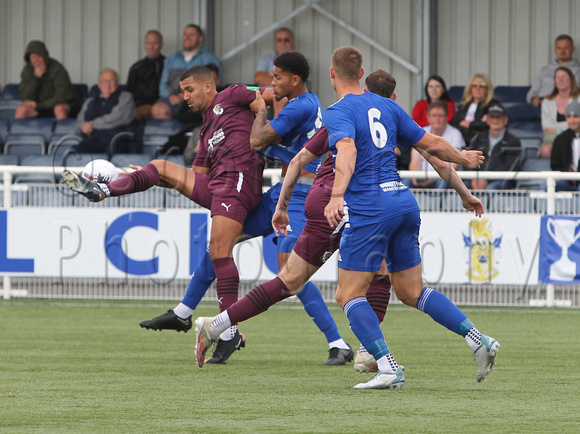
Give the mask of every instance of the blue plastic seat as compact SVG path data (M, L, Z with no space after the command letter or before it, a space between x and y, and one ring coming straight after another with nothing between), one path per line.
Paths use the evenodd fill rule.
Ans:
M84 83L73 83L73 86L75 90L80 97L83 102L87 99L89 90L88 89L88 85Z
M5 140L8 133L10 121L8 119L0 117L0 145L4 143Z
M54 125L54 134L75 134L75 127L77 119L75 118L69 118L56 121Z
M171 162L185 167L185 163L184 158L182 154L162 154L157 157L157 158L169 161Z
M534 172L551 171L550 163L550 159L546 158L529 158L524 161L522 166L521 171L526 172ZM536 180L530 179L524 180L518 180L516 186L517 189L536 190L544 189L546 184L546 180L540 179Z
M40 155L45 153L45 142L43 134L15 134L9 133L6 137L4 145L4 154L9 154L18 155L21 159L29 155Z
M162 135L171 136L176 134L181 131L182 125L179 121L172 119L168 120L162 119L151 119L146 121L144 130L144 134L155 135Z
M20 99L19 92L19 84L17 83L9 83L4 86L2 90L2 97L1 95L2 100L18 100Z
M11 120L15 118L15 113L16 109L17 108L13 107L0 106L0 118L7 119Z
M53 170L51 173L22 173L14 175L14 183L55 183L60 175L61 174L55 174ZM53 161L52 156L44 154L45 155L29 155L21 158L21 162L20 166L41 167L45 167L49 168L53 167Z
M451 86L448 90L450 96L456 103L460 101L462 99L465 86Z
M46 141L47 143L52 133L55 121L54 118L29 118L27 119L15 119L11 122L10 129L10 134L39 134L43 135L45 143Z
M71 152L64 155L62 165L66 167L84 167L88 163L93 160L98 159L104 159L108 160L108 155L104 153L100 153L90 154Z
M494 97L500 101L503 105L507 107L506 103L526 103L526 97L529 90L531 86L496 86L494 89Z

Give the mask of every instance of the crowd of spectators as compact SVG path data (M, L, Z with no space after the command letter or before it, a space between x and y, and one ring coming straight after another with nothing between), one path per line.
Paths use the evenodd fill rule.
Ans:
M82 139L75 147L75 151L98 153L130 152L139 148L125 140L124 132L138 133L148 119L176 119L182 124L181 131L170 138L159 152L184 154L188 163L194 155L201 117L192 114L183 100L179 87L179 75L194 64L209 67L219 91L222 72L220 59L202 47L204 39L204 32L197 24L187 24L182 33L182 49L167 57L162 54L164 36L156 30L147 31L144 40L146 56L131 65L125 85L121 84L117 72L108 68L102 70L97 83L84 101L79 97L64 66L50 56L43 41L31 41L26 48L19 87L20 104L15 109L14 118L52 117L57 121L68 118L76 118L76 132ZM508 119L531 116L541 120L541 145L532 157L550 160L552 170L577 171L580 157L580 109L580 63L573 57L575 50L573 39L568 35L558 35L554 44L555 60L540 69L526 96L527 104L505 108L494 96L494 87L489 77L482 73L474 73L464 87L460 101L453 100L443 77L435 74L429 77L424 88L425 98L417 101L412 110L413 119L428 131L444 137L459 149L481 149L486 156L485 171L520 171L525 156L518 135L507 130ZM280 54L295 49L295 35L289 27L282 27L274 32L273 50L259 58L253 81L258 86L269 86L272 81L273 60ZM399 153L398 168L429 172L432 167L417 153ZM476 189L514 188L513 181L489 181L479 177L470 184ZM410 179L409 186L419 188L448 188L443 181L426 177ZM576 188L576 183L559 182L558 189Z

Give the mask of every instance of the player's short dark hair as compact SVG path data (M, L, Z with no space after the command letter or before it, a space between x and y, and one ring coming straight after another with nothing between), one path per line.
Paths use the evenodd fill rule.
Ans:
M212 74L208 68L200 65L196 65L188 69L182 73L180 77L180 81L184 81L188 78L192 77L195 82L204 81L202 82L209 81L215 85Z
M377 70L367 76L365 83L366 88L370 91L386 98L390 98L393 94L396 87L396 79L389 73L381 69L377 69Z
M358 79L363 61L362 54L355 46L343 46L345 47L340 47L335 50L332 55L332 66L340 78L349 79Z
M190 27L194 28L198 31L199 35L203 37L204 35L203 31L200 26L196 24L191 23L187 25L186 24L185 28Z
M219 67L214 63L210 63L204 66L211 72L215 72L219 77Z
M274 66L275 66L294 75L300 76L302 82L306 82L309 76L310 72L310 68L309 64L307 60L303 54L297 51L290 51L283 53L279 54L274 60Z
M438 108L443 109L446 115L448 114L449 108L448 104L445 102L440 100L438 101L434 101L430 103L427 109L427 113L430 113L432 109L434 109Z
M569 40L573 46L574 44L573 38L570 35L566 34L561 34L556 37L555 42L556 42L560 40Z

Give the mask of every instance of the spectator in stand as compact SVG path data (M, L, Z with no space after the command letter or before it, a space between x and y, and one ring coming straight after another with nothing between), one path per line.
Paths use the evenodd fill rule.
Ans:
M62 64L50 57L45 45L42 41L34 40L29 42L25 51L24 59L26 63L21 73L21 81L19 85L19 94L22 102L15 110L15 119L39 117L54 117L58 120L64 119L70 116L74 117L80 108L81 101L71 82L68 73Z
M438 136L442 137L452 144L456 149L461 150L465 148L465 142L461 133L458 129L448 124L448 110L449 106L447 102L442 100L432 102L428 107L427 112L427 117L429 124L423 128L426 131ZM435 171L431 165L416 149L411 150L411 161L409 166L409 170L419 170L426 173ZM429 188L451 188L443 179L420 179L414 178L408 183L410 187ZM458 170L458 165L454 163L450 163L455 170Z
M556 38L555 45L555 51L556 57L555 61L541 68L534 83L527 94L527 101L537 107L541 104L543 99L551 93L553 88L553 78L556 69L561 66L566 66L573 72L576 82L580 82L580 62L572 57L575 50L573 39L568 35L562 34Z
M203 32L199 26L195 24L188 24L184 29L182 37L182 43L183 49L165 59L164 66L159 85L159 94L160 98L153 106L151 110L152 118L159 119L166 119L177 118L181 107L183 106L183 96L180 91L179 80L181 73L196 65L200 65L204 66L213 62L221 71L221 64L218 57L201 47L204 37Z
M412 111L412 118L420 127L425 127L431 124L428 119L428 108L431 103L437 101L444 101L448 106L448 117L446 123L450 123L453 119L455 112L455 103L449 95L445 82L439 75L432 75L428 80L425 86L425 91L426 99L417 101Z
M521 143L519 139L507 131L508 117L506 110L500 103L496 103L488 107L486 122L489 127L489 131L483 131L473 138L470 144L470 150L480 150L484 153L485 160L478 170L483 171L518 171L520 167ZM515 184L513 180L494 180L490 181L480 178L471 180L471 188L476 189L509 189L514 188Z
M459 103L455 115L451 124L457 128L462 132L465 142L469 143L472 138L481 131L487 131L489 127L486 121L486 115L488 107L500 103L494 97L494 93L492 84L489 78L483 74L474 74L471 78L464 90L463 98Z
M580 171L580 102L570 102L566 109L566 118L568 129L558 135L554 141L550 164L553 171L572 172L576 172ZM557 180L556 185L556 191L574 191L580 189L580 181Z
M541 107L541 117L543 133L544 133L543 142L540 151L540 156L544 158L550 158L553 142L556 136L566 130L568 127L566 120L566 109L571 102L580 100L580 93L574 75L570 69L566 67L558 67L555 72L552 92L543 99Z
M219 93L220 92L226 88L228 86L225 86L221 85L220 71L219 67L215 64L211 63L204 66L210 71L216 85L216 89Z
M117 72L108 68L102 70L99 77L98 87L84 103L78 115L75 129L78 134L82 135L83 139L81 143L72 147L79 153L106 153L110 155L121 152L128 152L128 127L135 118L135 105L131 93L127 91L121 91Z
M161 33L155 30L151 30L146 33L144 44L147 56L132 65L129 71L126 88L133 96L136 107L136 118L140 120L151 119L151 107L159 99L159 86L165 58L161 53L163 45L163 39Z
M274 38L275 50L261 57L258 62L256 69L254 80L255 83L260 86L271 86L273 75L274 60L277 55L285 52L294 50L295 39L293 31L286 27L281 27L275 33Z

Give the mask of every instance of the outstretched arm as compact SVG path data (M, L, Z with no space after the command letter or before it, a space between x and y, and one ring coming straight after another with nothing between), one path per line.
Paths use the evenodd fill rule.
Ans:
M286 228L289 222L288 211L288 204L294 189L300 177L301 171L308 165L319 157L312 153L303 147L300 152L292 159L288 166L281 189L275 212L272 218L272 225L277 237L281 233L286 236Z
M428 160L433 156L437 157L441 160L462 165L467 168L474 169L479 169L485 158L480 150L472 153L463 153L457 149L446 140L439 136L427 132L414 146L417 150L421 149L427 152L422 155Z
M427 152L419 148L415 148L420 154L425 155L430 163L442 179L450 185L459 195L461 197L464 208L470 211L474 211L476 216L480 218L484 211L483 204L477 197L473 196L469 189L468 189L451 164L444 162L438 158L428 154ZM464 150L460 153L480 153L480 151L468 151ZM469 155L467 158L471 158Z

